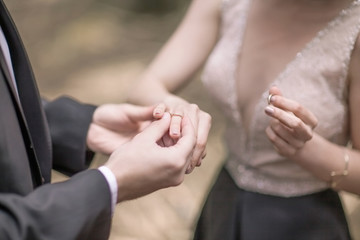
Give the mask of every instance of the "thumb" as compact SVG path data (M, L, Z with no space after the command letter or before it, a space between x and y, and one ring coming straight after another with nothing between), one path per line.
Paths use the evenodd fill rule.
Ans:
M128 105L127 110L127 112L129 119L135 122L142 121L152 120L153 118L153 116L154 106L144 106Z
M275 86L272 86L269 90L269 94L275 95L279 95L282 96L282 94L279 88Z
M157 141L161 139L169 130L170 124L170 114L167 112L166 111L161 119L157 120L153 122L141 133L138 135L146 136L150 138L151 138L151 140Z

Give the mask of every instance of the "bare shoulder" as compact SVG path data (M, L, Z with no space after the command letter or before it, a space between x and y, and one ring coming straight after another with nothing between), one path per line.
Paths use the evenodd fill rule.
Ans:
M192 0L192 4L191 2L192 8L195 8L212 15L214 17L220 16L222 5L224 0Z
M351 89L353 87L360 87L360 34L359 34L356 41L351 57L351 59L349 69L350 85Z
M360 89L360 34L357 39L351 56L351 60L349 68L349 100L350 120L352 132L351 133L351 137L354 149L360 149L360 131L358 131L360 128L360 111L359 107L360 103L360 93L359 95Z

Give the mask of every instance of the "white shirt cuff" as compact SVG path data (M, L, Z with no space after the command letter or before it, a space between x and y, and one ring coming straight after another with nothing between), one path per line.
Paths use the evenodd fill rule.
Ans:
M102 166L97 169L104 175L104 176L108 183L110 189L111 195L111 204L112 215L114 212L117 200L118 189L117 182L115 176L111 170L107 167L106 166Z

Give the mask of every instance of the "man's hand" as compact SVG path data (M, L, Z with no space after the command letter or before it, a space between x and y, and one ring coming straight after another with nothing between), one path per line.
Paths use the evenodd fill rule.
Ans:
M93 116L93 120L90 125L87 137L87 146L93 151L105 154L110 154L123 144L127 142L149 125L153 119L152 114L154 107L143 107L127 104L106 104L97 108Z
M137 135L129 142L121 146L110 156L109 161L105 164L115 175L118 185L118 202L136 198L150 193L162 188L179 185L183 181L185 173L191 162L191 157L196 145L196 135L195 130L189 118L185 115L182 122L182 135L174 145L166 146L160 143L162 138L168 134L171 119L170 114L166 112L161 119L153 122L142 132Z

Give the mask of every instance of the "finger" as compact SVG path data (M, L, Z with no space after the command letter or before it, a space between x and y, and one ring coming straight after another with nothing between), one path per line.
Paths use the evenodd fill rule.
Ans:
M158 142L168 131L170 124L170 114L166 112L165 112L163 117L160 119L153 122L141 133L136 136L139 137L145 137L149 138L150 141L153 141Z
M315 128L318 122L316 116L310 111L297 102L293 100L277 95L275 97L275 95L271 97L271 104L286 111L291 112L296 116L301 119L304 123L308 125L312 128Z
M202 162L202 161L206 156L206 151L205 149L203 153L201 153L201 157L199 158L194 158L194 154L193 152L190 162L189 160L189 164L185 172L186 174L190 174L195 168L196 167L197 167L201 166ZM195 153L195 150L194 151Z
M181 124L183 117L184 113L183 110L178 109L172 112L171 113L171 122L169 132L170 137L171 137L174 139L179 139L181 135Z
M274 95L278 95L282 96L282 94L280 90L277 86L272 86L271 88L270 86L269 93L269 94Z
M276 135L282 139L290 145L297 149L298 149L304 146L304 141L300 140L293 136L293 132L288 128L282 124L278 121L277 120L273 120L272 122L271 120L270 126L273 131Z
M267 127L265 131L269 139L272 143L276 151L281 155L286 156L293 155L296 151L295 149L281 138L273 131L271 127Z
M153 118L152 114L154 109L154 106L138 106L129 104L125 104L124 107L123 111L125 111L130 120L134 122L145 121L152 120Z
M164 114L166 110L166 107L164 103L161 103L156 106L155 107L153 111L153 117L156 119L160 119Z
M106 155L110 155L113 151L126 142L132 138L129 136L120 136L115 132L106 128L101 127L100 125L95 124L91 123L93 124L90 124L87 139L87 147L93 151L95 152L99 152Z
M306 141L312 138L312 129L307 125L299 118L290 112L287 112L279 108L272 106L266 106L265 109L265 113L270 116L278 120L287 127L293 130L296 136L297 137L305 141Z
M191 122L192 123L195 130L196 136L196 143L195 147L191 156L191 159L188 167L185 173L190 174L198 163L200 161L201 155L205 148L206 144L206 138L203 142L203 139L199 139L199 128L198 128L201 123L199 123L201 118L201 114L202 112L196 104L190 104L187 110L188 115Z
M197 166L201 164L202 157L206 151L206 146L209 133L211 126L211 117L210 115L206 113L201 111L198 126L197 137L197 141L195 149L193 155L192 166Z
M182 135L180 139L178 141L172 148L176 148L178 154L185 157L190 161L190 156L191 156L196 143L196 135L195 130L190 120L187 115L185 115L182 122Z
M189 117L189 118L193 125L195 129L195 130L199 128L198 127L200 119L201 112L198 106L199 105L194 104L190 104L188 108L187 109L187 113Z
M201 159L197 164L196 166L198 167L201 166L203 158L204 160L207 154L206 150L205 150L202 155L201 158Z
M185 172L185 174L189 174L193 172L191 171L193 171L195 167L192 166L191 161L190 162L190 163L187 168Z

